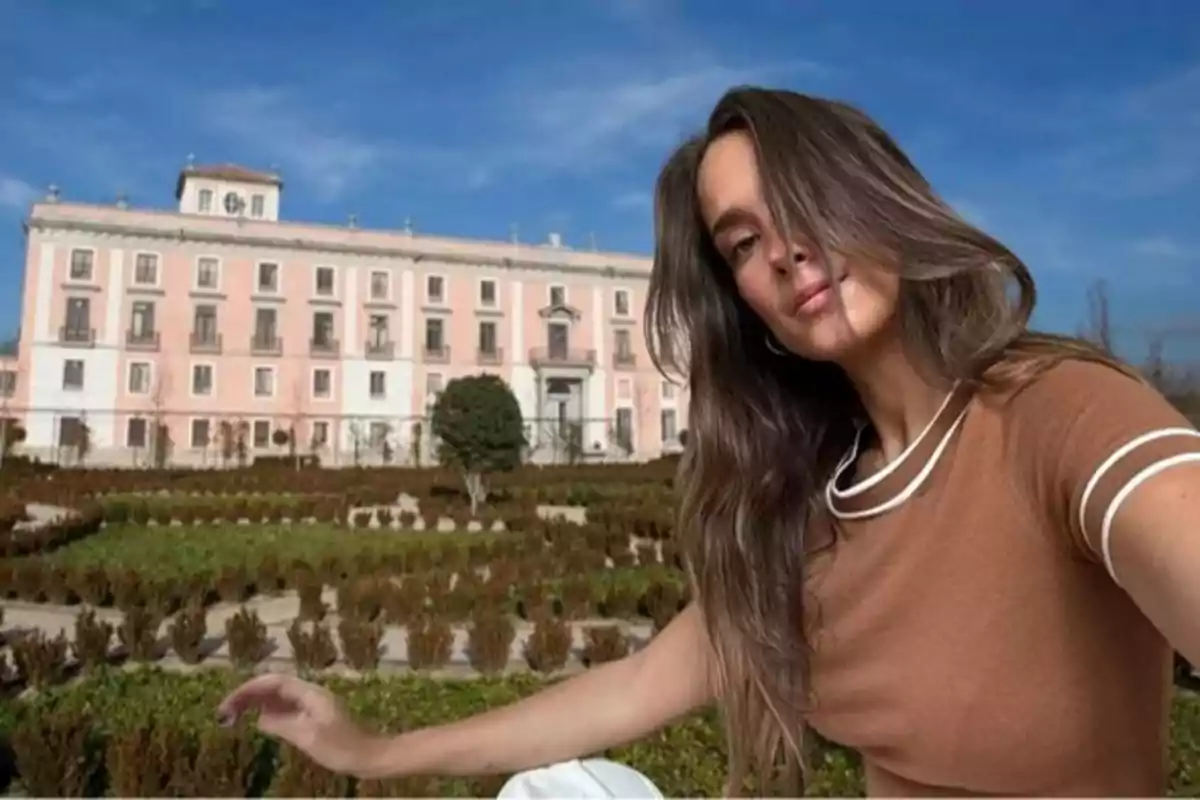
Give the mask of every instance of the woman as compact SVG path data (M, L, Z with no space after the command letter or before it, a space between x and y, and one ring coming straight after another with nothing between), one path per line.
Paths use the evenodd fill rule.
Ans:
M751 773L795 777L808 728L862 753L871 794L1162 795L1171 645L1200 664L1200 435L1167 402L1126 368L1082 342L1029 332L1035 289L1027 269L1008 249L949 210L887 134L853 107L788 92L738 88L720 99L703 137L687 142L671 157L657 183L656 254L646 318L659 366L689 374L691 439L681 467L679 523L697 600L643 650L502 709L444 726L383 738L360 730L327 692L292 678L258 677L234 692L221 707L227 718L258 709L262 729L298 745L325 766L363 776L513 772L571 759L633 740L714 699L725 711L733 790Z

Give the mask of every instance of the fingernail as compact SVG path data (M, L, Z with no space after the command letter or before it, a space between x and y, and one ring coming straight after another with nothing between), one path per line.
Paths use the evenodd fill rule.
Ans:
M236 716L229 712L220 712L218 715L218 724L222 727L230 727L236 722Z

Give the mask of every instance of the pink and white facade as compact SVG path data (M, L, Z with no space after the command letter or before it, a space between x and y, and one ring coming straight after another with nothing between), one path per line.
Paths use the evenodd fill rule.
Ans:
M184 169L177 185L178 210L168 211L62 202L55 193L33 206L28 219L19 356L0 365L0 416L21 420L27 435L22 452L58 459L82 421L89 432L88 463L131 464L147 462L157 431L165 431L173 464L218 464L218 433L224 422L243 430L250 454L286 452L271 442L275 430L293 430L299 453L317 452L325 463L378 463L385 450L395 463L430 460L427 425L421 424L438 392L452 378L485 371L501 375L511 384L528 424L534 460L563 460L571 437L586 460L646 459L678 449L678 434L687 426L684 387L664 379L648 361L641 318L650 266L645 257L569 249L554 239L543 245L434 237L403 230L376 230L279 221L281 182L272 174L224 166Z

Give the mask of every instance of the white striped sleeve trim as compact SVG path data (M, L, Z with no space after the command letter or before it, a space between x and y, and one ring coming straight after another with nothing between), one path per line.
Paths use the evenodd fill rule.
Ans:
M1123 502L1141 485L1158 474L1172 467L1188 463L1200 463L1200 443L1196 449L1165 456L1143 466L1131 475L1114 494L1105 509L1100 529L1099 550L1105 567L1112 579L1119 584L1112 561L1110 540L1112 524ZM1078 524L1085 544L1092 541L1087 528L1087 518L1090 504L1097 487L1107 474L1138 449L1153 442L1170 437L1189 437L1200 441L1200 432L1193 428L1174 427L1151 431L1134 438L1113 452L1095 471L1085 485L1078 512Z

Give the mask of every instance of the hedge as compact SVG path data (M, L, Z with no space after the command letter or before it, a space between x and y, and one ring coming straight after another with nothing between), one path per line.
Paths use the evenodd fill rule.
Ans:
M0 792L16 790L32 796L95 795L130 796L495 796L505 776L465 779L420 778L358 782L323 771L291 749L277 746L244 723L229 731L216 726L213 711L219 699L242 677L226 669L202 669L187 676L149 668L130 671L105 671L77 683L42 692L0 706ZM386 731L410 729L460 718L516 700L546 685L532 676L442 682L416 677L325 680L360 717ZM722 738L714 712L692 716L643 741L606 754L646 773L669 796L720 796L725 765ZM1181 690L1174 706L1171 796L1196 796L1200 791L1200 696ZM809 796L860 796L864 789L859 761L847 751L826 744L816 755Z

